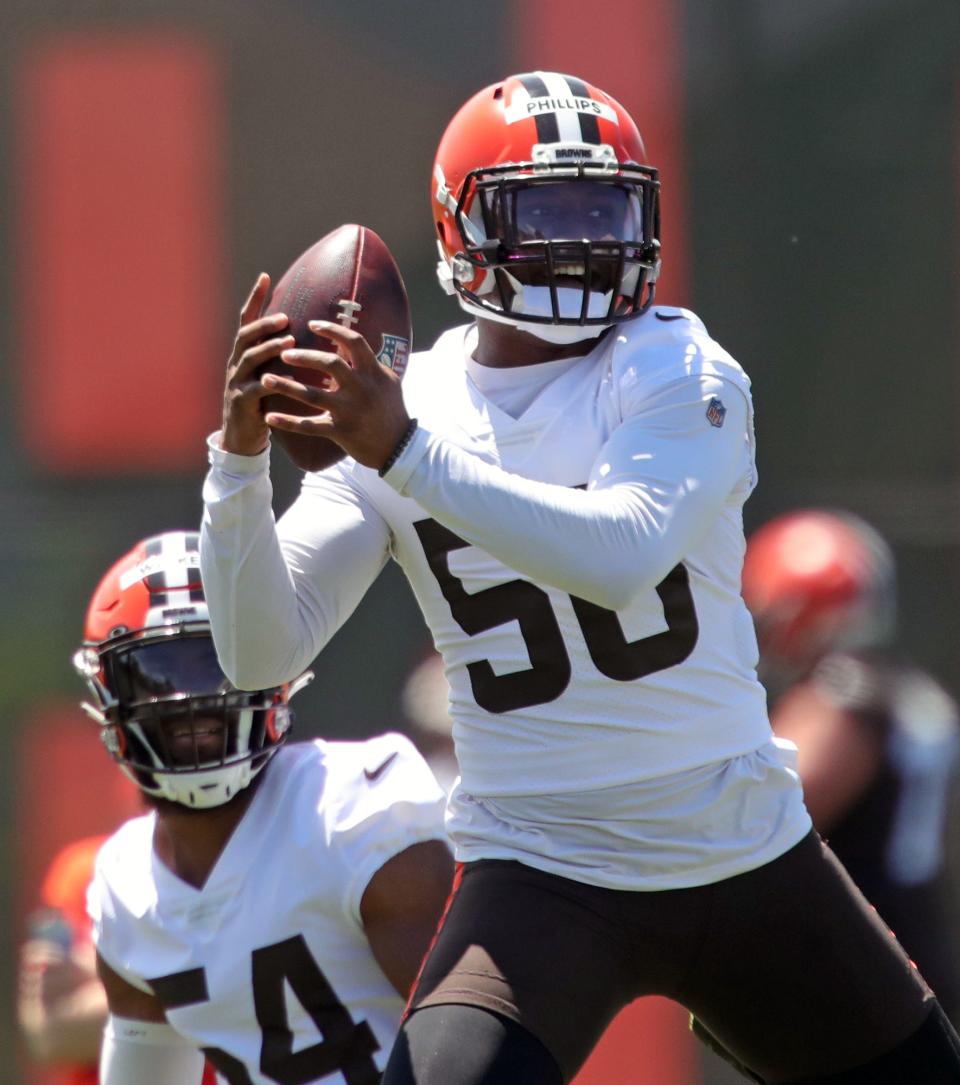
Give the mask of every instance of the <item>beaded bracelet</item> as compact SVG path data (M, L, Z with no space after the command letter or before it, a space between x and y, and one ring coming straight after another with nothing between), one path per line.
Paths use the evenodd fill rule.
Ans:
M392 468L412 439L419 423L416 418L412 418L387 460L379 470L378 475L382 477Z

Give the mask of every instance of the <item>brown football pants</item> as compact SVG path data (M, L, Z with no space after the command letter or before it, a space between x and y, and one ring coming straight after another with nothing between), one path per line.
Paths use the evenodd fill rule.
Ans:
M763 867L714 884L689 889L643 892L603 889L552 875L513 861L487 860L462 865L448 911L412 995L410 1009L452 1003L481 1006L524 1025L548 1048L570 1081L618 1010L637 997L658 993L684 1004L725 1048L764 1079L775 1082L817 1077L861 1064L895 1047L918 1029L932 1007L934 996L892 935L818 836L813 832L784 855Z

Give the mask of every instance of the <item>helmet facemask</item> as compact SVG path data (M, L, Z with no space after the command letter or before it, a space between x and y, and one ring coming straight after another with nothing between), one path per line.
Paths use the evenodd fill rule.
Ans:
M239 691L228 682L219 666L208 626L204 622L186 626L171 626L124 635L100 645L86 645L73 660L98 702L82 706L101 726L101 740L124 771L146 794L202 810L224 804L250 783L286 739L292 720L287 698L295 689L279 688L253 692ZM294 686L300 689L311 677L307 675Z
M573 165L542 160L475 170L468 174L456 205L455 220L463 248L453 263L451 280L464 308L480 316L512 324L550 341L569 342L601 334L606 328L642 314L652 302L659 265L658 179L654 169L598 156L592 162Z

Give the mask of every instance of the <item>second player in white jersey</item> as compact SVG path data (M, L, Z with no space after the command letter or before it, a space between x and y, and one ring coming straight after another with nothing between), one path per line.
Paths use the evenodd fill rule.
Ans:
M377 1085L404 1006L450 891L454 867L443 829L444 793L410 740L395 733L357 742L314 742L285 747L292 720L290 698L309 678L252 693L235 690L220 668L211 642L195 533L169 532L143 540L109 568L94 593L86 616L84 643L73 659L92 696L83 708L100 724L100 737L118 765L139 787L150 812L123 825L100 850L88 899L98 966L109 1009L99 1064L101 1085L199 1085L213 1066L227 1085L280 1084Z
M376 1082L397 1029L404 1001L372 956L361 918L361 901L372 876L391 858L417 842L441 838L443 795L419 754L403 736L387 735L361 743L316 741L281 748L203 887L189 886L160 862L152 846L156 813L127 822L101 849L89 895L97 952L119 977L158 998L173 1029L212 1062L229 1085L293 1080L331 1083Z

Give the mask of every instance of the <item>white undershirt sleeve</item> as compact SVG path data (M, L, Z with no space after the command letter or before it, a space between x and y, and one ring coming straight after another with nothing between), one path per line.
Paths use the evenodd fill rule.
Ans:
M336 470L322 477L306 475L302 494L278 523L274 521L267 452L251 457L229 454L218 448L216 434L208 440L211 466L204 484L204 512L200 540L201 571L216 650L225 674L241 689L266 689L291 680L303 672L350 615L388 559L389 530L380 516L352 487L337 479Z
M385 480L401 493L411 497L447 528L523 575L610 609L620 609L642 591L658 584L701 537L738 483L747 485L752 469L748 403L737 387L714 376L680 381L647 400L642 409L615 429L594 463L586 491L530 480L486 462L424 429L418 431ZM711 424L706 412L712 398L722 396L722 425Z
M109 1015L105 1026L99 1065L99 1085L201 1085L205 1061L202 1053L166 1023L134 1020Z
M530 480L488 463L422 428L385 478L398 492L412 497L442 524L523 575L615 611L660 582L699 540L736 487L753 477L747 399L735 384L703 375L680 381L647 398L611 435L593 464L586 491ZM371 502L335 470L306 478L301 495L276 526L273 519L267 453L249 458L222 452L212 437L201 538L201 569L218 656L227 676L242 689L268 688L293 679L308 666L356 606L387 561L390 529ZM716 395L726 409L720 426L710 423L706 407Z

